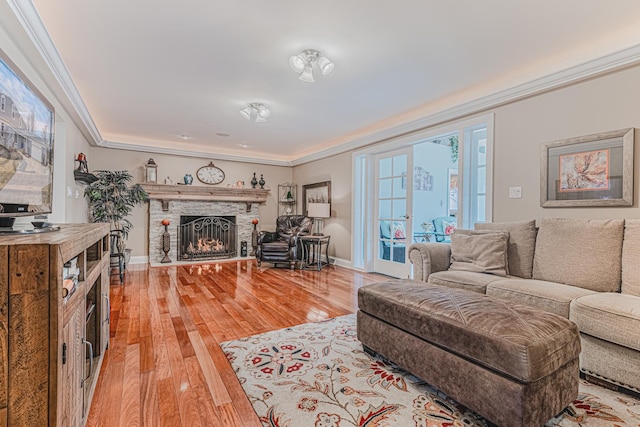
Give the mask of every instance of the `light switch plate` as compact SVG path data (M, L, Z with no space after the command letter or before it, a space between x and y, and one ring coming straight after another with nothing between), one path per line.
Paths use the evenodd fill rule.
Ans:
M509 198L513 199L517 199L522 198L522 187L520 186L516 186L518 187L509 187Z

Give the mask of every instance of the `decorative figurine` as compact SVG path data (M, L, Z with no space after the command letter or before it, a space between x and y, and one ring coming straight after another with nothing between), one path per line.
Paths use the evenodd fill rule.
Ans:
M170 223L169 219L164 218L161 222L165 229L163 233L162 248L164 255L163 260L162 258L161 263L170 263L171 259L168 257L168 253L170 250L170 235L168 231L168 227Z
M83 153L79 153L76 162L78 162L78 166L76 170L80 172L88 173L88 168L86 155Z
M185 174L184 179L184 183L187 185L191 185L193 181L193 178L191 174Z
M254 171L253 176L253 177L250 182L251 183L251 187L255 189L258 183L258 181L256 177L256 173Z
M261 189L264 189L264 186L266 182L265 181L263 177L263 174L261 174L261 177L258 183L259 183Z

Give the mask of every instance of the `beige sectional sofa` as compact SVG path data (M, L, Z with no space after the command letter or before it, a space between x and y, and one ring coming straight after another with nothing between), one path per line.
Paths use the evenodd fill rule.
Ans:
M536 226L535 220L504 223L476 224L476 231L458 230L451 238L451 243L420 243L409 246L409 257L413 265L413 279L438 285L466 289L518 304L523 304L560 315L576 323L580 332L582 351L580 355L580 367L585 374L640 393L640 220L595 220L568 218L541 219Z

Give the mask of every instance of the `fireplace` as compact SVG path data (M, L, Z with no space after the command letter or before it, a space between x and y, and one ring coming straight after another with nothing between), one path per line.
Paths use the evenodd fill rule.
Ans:
M178 228L178 260L199 260L232 258L237 256L237 245L236 216L180 216L180 224Z
M253 227L252 220L260 217L259 204L265 203L270 192L270 189L237 188L233 187L217 187L189 185L164 185L143 183L142 186L149 195L148 249L149 257L149 263L153 266L166 265L165 249L168 249L167 257L171 262L200 263L200 258L192 257L183 258L179 252L181 244L178 234L181 226L181 216L194 216L190 221L198 217L208 217L215 216L227 219L234 217L232 221L235 225L235 239L229 243L229 254L234 253L236 258L239 254L238 249L243 241L251 242ZM170 225L166 227L162 225L162 221L169 221Z

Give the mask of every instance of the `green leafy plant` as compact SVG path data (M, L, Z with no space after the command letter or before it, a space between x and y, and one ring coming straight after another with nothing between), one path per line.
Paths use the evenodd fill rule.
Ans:
M127 218L130 214L135 206L148 200L148 194L139 184L129 185L133 177L128 171L113 171L101 170L94 173L98 180L87 186L84 192L85 197L87 197L89 202L89 211L93 222L99 222L110 223L111 230L121 230L124 239L126 239L129 231L133 225Z
M452 162L457 162L458 158L458 143L459 145L458 137L457 135L453 135L448 138L451 146L451 156Z

